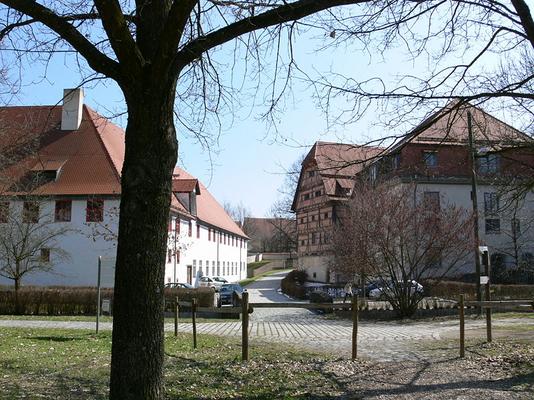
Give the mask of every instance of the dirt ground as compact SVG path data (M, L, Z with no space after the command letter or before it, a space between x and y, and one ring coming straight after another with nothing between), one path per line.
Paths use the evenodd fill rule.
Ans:
M525 332L525 340L517 339L511 341L499 340L489 344L469 339L466 348L466 357L462 359L458 358L456 343L451 341L440 341L429 344L425 349L428 355L433 355L432 361L378 362L366 361L355 363L349 362L334 362L323 367L324 372L331 374L330 378L338 385L339 391L336 395L323 398L352 399L460 399L465 400L486 399L534 399L534 347L532 343L534 332Z

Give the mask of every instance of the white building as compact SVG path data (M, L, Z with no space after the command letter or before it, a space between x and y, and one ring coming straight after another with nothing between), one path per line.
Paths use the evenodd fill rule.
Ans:
M246 278L247 237L204 186L185 171L176 168L173 183L173 190L175 194L171 207L172 221L169 227L169 245L165 278L165 282L185 282L196 285L199 276L221 276L230 281L234 281Z
M4 167L0 173L4 180L0 181L0 224L7 224L8 216L28 218L28 210L32 211L35 222L44 229L69 230L51 242L51 249L43 248L36 262L50 262L54 267L52 272L38 272L25 276L22 283L26 285L96 286L98 257L102 256L110 265L115 257L120 199L120 179L124 153L124 131L83 104L83 90L65 91L64 106L28 106L0 108L0 152ZM168 257L165 275L165 282L180 281L195 284L197 277L203 274L223 276L232 281L246 277L247 237L201 183L181 169L177 169L173 181ZM37 177L30 193L14 190L11 182L19 182L29 177ZM12 280L0 276L0 284L13 284ZM0 259L0 268L7 262ZM64 252L68 258L58 256Z

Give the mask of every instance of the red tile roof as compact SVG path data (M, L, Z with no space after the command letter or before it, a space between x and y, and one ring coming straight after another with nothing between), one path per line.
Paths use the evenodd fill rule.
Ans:
M46 106L48 107L0 107L0 121L3 131L0 135L0 152L16 151L16 148L24 148L29 151L16 163L6 169L5 174L16 180L31 169L35 170L38 165L42 165L44 170L50 167L58 167L61 163L61 170L56 180L47 183L39 187L38 193L44 195L115 195L120 193L120 180L115 168L111 168L112 162L104 148L106 141L116 141L116 138L110 138L113 132L107 130L100 133L96 127L96 121L91 117L97 114L85 107L80 128L76 131L64 131L60 130L61 116L61 107Z
M384 150L383 148L372 146L338 143L325 142L318 141L314 145L303 162L303 166L312 160L316 162L318 171L323 176L328 175L353 178L358 172L362 170L365 164L381 154Z
M431 115L409 132L407 136L392 147L390 153L407 143L461 145L466 146L468 139L467 112L471 112L474 141L479 145L488 145L494 150L512 146L517 146L522 143L526 144L532 142L532 138L520 131L484 111L480 108L468 103L460 105L454 100Z
M382 154L386 150L380 147L341 143L326 142L318 141L312 147L302 163L303 168L300 174L298 187L294 195L291 209L296 212L300 184L302 177L302 172L306 166L315 165L324 185L325 193L333 200L339 198L336 194L336 184L343 188L353 189L355 176L367 165Z
M88 107L84 105L82 120L79 130L73 131L64 131L60 130L62 106L34 106L0 107L0 161L4 158L17 157L17 161L5 169L3 174L12 181L20 178L30 170L37 171L60 170L56 180L40 185L38 194L45 195L121 195L120 179L122 167L124 161L125 135L123 130ZM197 186L201 193L197 195L197 218L207 223L240 236L247 237L244 233L227 214L223 208L199 181L178 167L173 182L173 187L181 191L189 192ZM170 208L184 215L192 217L173 195ZM27 149L25 154L20 153L20 148ZM6 192L5 184L0 190Z
M196 196L197 206L197 217L199 220L227 231L243 237L248 238L242 230L232 219L201 182L199 182L200 190L201 194ZM184 170L176 166L174 174L180 179L195 180L195 178Z
M173 177L172 186L172 193L189 193L197 190L197 194L200 194L200 190L199 183L197 179L180 179L177 175L177 178Z

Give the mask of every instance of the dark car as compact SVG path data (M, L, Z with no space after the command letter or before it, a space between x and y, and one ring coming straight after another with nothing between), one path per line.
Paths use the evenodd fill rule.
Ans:
M219 288L218 307L226 304L230 304L235 307L239 305L242 298L242 295L245 290L241 285L237 284L224 284Z

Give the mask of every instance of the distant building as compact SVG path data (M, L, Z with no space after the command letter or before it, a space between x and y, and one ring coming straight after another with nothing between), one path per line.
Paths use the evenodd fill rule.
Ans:
M326 282L340 279L333 274L330 240L334 226L342 217L344 203L350 198L356 178L376 182L393 179L400 184L416 184L419 196L441 208L450 203L471 210L471 166L468 143L467 112L472 114L474 140L477 151L477 164L478 186L477 191L479 215L478 219L481 245L488 245L493 261L511 267L534 260L534 195L531 191L526 193L526 197L513 206L506 193L511 182L518 184L525 180L534 178L534 143L530 137L474 106L468 105L450 112L448 106L434 114L406 135L404 139L387 149L381 149L346 144L317 142L312 148L303 163L293 205L297 218L299 266L307 270L311 279ZM463 272L474 272L474 258Z
M380 154L381 149L376 147L324 142L316 142L303 161L298 183L291 210L296 213L297 233L298 267L307 270L311 280L323 282L328 282L334 277L330 275L330 263L333 258L332 249L332 238L334 226L342 209L342 205L350 198L356 175L364 168L365 164Z
M269 253L296 252L296 222L294 219L280 218L262 218L244 217L243 229L250 238L249 247L248 249L250 253Z
M59 263L52 273L39 272L25 277L22 284L47 285L96 286L98 256L115 260L121 188L121 173L124 156L124 131L83 104L83 90L65 90L64 106L25 106L0 108L0 152L5 159L12 153L15 157L4 161L0 175L14 182L33 176L39 177L37 186L32 187L31 193L14 193L6 186L0 185L0 224L6 221L6 216L16 214L22 216L29 206L35 213L35 222L39 224L63 224L72 230L60 239L61 248L70 255L70 260ZM221 275L232 281L246 277L247 237L199 181L178 167L174 174L169 226L169 240L165 278L165 282L180 281L195 284L199 275ZM21 156L17 149L35 146L32 152ZM53 261L55 254L47 249L41 249L48 259ZM0 278L0 284L11 284L9 279ZM30 194L32 203L27 199Z

